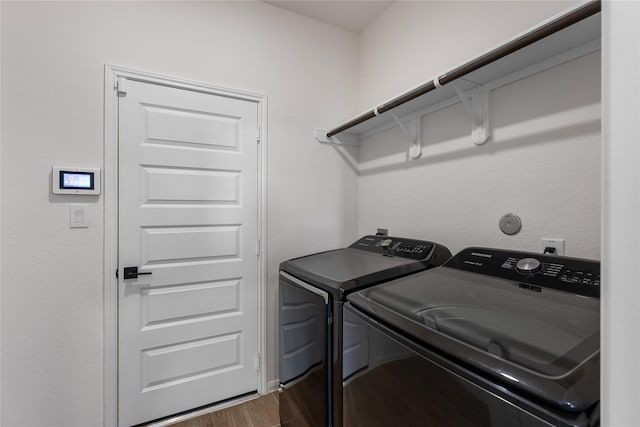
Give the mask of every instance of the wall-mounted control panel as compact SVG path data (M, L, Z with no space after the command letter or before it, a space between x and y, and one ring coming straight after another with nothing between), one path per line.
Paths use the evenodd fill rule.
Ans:
M56 194L81 195L99 195L101 187L101 169L97 168L81 168L53 166L52 171L52 192Z

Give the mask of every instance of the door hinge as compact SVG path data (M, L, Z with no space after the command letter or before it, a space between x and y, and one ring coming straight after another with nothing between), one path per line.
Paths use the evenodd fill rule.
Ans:
M117 90L117 94L120 96L126 96L127 92L127 79L123 77L117 77L115 84L115 89Z
M257 127L257 135L256 140L257 138L257 143L260 144L261 142L261 127Z
M261 240L259 239L257 239L256 244L256 253L259 258L261 255Z
M117 268L115 272L115 276L118 280L119 276L118 273L118 269Z
M260 371L261 369L261 357L260 353L256 353L255 358L255 367L257 371Z

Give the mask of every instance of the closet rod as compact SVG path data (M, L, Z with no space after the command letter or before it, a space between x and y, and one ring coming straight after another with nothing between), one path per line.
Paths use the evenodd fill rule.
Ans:
M523 35L455 69L440 76L438 80L441 85L451 82L482 67L498 60L518 50L528 46L544 38L568 27L601 11L601 0L596 0L587 3L568 14L551 21L531 32ZM376 116L399 106L437 88L432 80L422 85L381 105L377 109L373 109L356 117L327 133L328 137L341 133Z

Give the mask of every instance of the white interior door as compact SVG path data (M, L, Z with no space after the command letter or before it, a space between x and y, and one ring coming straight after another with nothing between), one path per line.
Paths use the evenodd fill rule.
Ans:
M120 425L134 425L256 390L258 377L256 362L257 351L258 201L258 106L255 102L130 80L119 97L119 142L118 367L118 408ZM125 267L138 267L139 278L125 278Z

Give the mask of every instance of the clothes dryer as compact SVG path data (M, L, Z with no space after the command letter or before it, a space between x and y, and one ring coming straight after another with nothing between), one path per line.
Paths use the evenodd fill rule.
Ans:
M280 265L279 280L279 340L280 416L282 426L305 427L342 426L342 368L343 353L353 355L347 358L352 360L361 351L350 342L343 343L343 327L349 329L352 325L343 323L342 308L348 294L397 278L406 276L443 264L451 255L450 251L442 245L428 241L404 238L370 235L362 238L346 248L314 254L286 261Z

